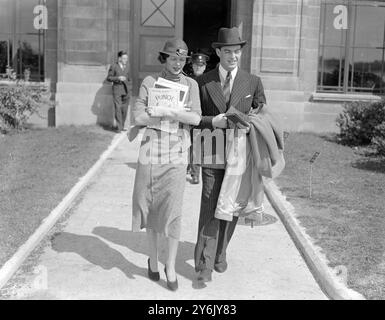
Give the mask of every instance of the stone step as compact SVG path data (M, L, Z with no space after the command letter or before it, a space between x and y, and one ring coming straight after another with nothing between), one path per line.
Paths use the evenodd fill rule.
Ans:
M302 114L304 111L305 107L305 103L303 102L296 102L280 101L276 101L272 100L274 101L268 101L267 103L267 107L274 112L284 113L293 114Z
M57 85L57 92L60 94L84 94L84 95L100 93L107 94L112 94L112 85L108 83L103 84L101 83L88 83L58 82Z
M277 101L296 102L304 102L305 98L305 95L303 91L287 90L265 90L265 94L268 102L271 101Z
M61 81L65 83L65 82L72 83L82 83L87 85L90 81L93 83L98 83L102 84L106 80L108 73L108 66L91 66L69 65L65 65L62 70Z
M273 113L277 113L281 119L281 122L285 131L294 131L303 132L305 131L322 133L329 132L338 132L338 128L336 124L336 119L343 107L339 104L335 104L331 105L323 103L300 102L276 101L268 102L267 106Z
M83 104L84 106L99 105L112 105L113 102L112 95L96 94L98 95L92 94L94 95L88 94L75 94L68 93L64 94L59 94L56 96L56 100L59 106L60 105Z
M338 114L342 112L343 108L343 104L341 103L317 102L306 102L305 105L305 112L310 113L328 114L332 114L336 116L336 118Z
M298 77L286 76L275 76L263 74L260 75L265 90L288 90L299 91L300 89L300 82Z
M300 114L288 113L284 113L278 112L280 116L282 125L284 131L293 132L305 132L326 133L326 132L337 133L338 132L338 128L336 124L335 117L331 114L320 114L304 113Z

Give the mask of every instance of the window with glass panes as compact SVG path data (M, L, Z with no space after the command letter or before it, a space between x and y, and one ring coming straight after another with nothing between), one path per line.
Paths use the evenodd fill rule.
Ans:
M384 96L385 92L385 1L359 1L323 0L321 7L321 27L319 53L318 80L318 91L324 92L357 93L379 94ZM340 29L335 27L334 21L340 13L339 11L334 12L334 8L338 5L344 5L347 9L347 28Z
M0 0L0 77L5 77L7 66L13 68L19 79L23 79L26 73L30 73L30 81L44 81L44 55L45 39L44 30L36 30L34 26L34 8L38 5L44 4L44 0Z

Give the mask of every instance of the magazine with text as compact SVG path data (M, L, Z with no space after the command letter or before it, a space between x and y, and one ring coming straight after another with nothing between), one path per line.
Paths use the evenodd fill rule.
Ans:
M161 77L159 77L154 86L156 88L173 89L178 90L180 95L179 100L180 106L183 107L186 103L189 87L186 85L167 80Z
M165 88L149 88L148 102L148 106L152 106L155 107L160 106L168 108L180 108L180 104L179 102L180 98L180 94L179 90L175 89ZM158 125L147 126L151 128L171 133L177 133L179 126L179 121L160 121L162 122Z

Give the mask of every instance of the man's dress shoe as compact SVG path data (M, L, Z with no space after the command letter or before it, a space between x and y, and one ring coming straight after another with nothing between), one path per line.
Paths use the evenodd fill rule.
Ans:
M214 270L219 273L223 273L227 270L228 266L227 262L226 261L222 261L224 262L216 263L214 266Z
M197 185L198 183L199 185L199 177L193 176L192 177L191 184Z
M202 270L201 270L198 276L198 281L205 282L210 282L212 279L212 270L206 269Z

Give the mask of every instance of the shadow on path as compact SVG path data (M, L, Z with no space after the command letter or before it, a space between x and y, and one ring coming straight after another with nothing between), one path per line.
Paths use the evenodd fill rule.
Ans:
M75 253L92 264L100 267L106 270L117 268L126 275L127 278L134 280L136 276L141 276L149 280L147 274L147 268L142 268L129 261L117 250L111 247L106 243L97 237L98 236L103 238L118 245L124 246L137 253L147 255L146 233L136 233L109 227L95 227L92 233L97 236L81 235L65 232L57 233L51 237L52 249L59 253ZM193 288L198 289L204 288L205 286L197 282L194 268L187 264L187 260L193 259L194 245L188 242L180 242L176 265L176 273L192 281ZM166 283L163 268L159 266L162 280L156 283L166 289ZM160 262L165 265L166 257L164 251L160 250Z
M133 280L135 279L135 275L147 278L147 268L141 268L130 262L118 251L112 248L97 237L84 235L79 235L65 232L61 232L54 235L51 239L52 249L59 253L76 253L89 262L106 270L110 270L114 268L117 268L123 272L128 278ZM159 285L166 287L165 281L164 283L159 282Z
M125 164L127 165L127 166L132 169L137 170L137 166L138 166L137 162L130 162Z
M109 246L97 237L84 235L80 235L64 232L56 234L51 238L52 248L59 253L67 253L65 252L76 253L91 263L100 267L106 270L110 270L117 267L120 270L130 279L135 279L134 275L146 276L146 270L135 265L126 260L124 256L118 251Z
M140 254L147 255L148 254L146 233L138 233L110 227L95 227L92 233L116 244L126 247L131 250ZM176 262L176 273L192 281L193 288L198 289L204 288L206 286L197 282L196 278L197 278L194 267L187 263L187 261L193 259L195 244L190 242L182 241L179 244L178 252ZM159 260L162 265L166 263L167 254L166 250L162 250L162 245L159 251ZM159 266L159 270L163 278L164 276L163 267Z

